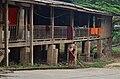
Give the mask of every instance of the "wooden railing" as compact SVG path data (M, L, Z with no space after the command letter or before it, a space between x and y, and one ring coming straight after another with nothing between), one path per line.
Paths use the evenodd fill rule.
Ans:
M17 33L16 29L17 29L15 25L13 25L9 26L10 35L9 33L10 37L9 35L9 40L16 40L17 39L17 35L16 31Z
M44 26L38 25L34 25L34 39L48 39L52 37L52 33L51 32L52 28L49 26Z
M46 26L34 25L34 39L48 39L52 37L52 27L48 26ZM65 26L55 26L54 29L54 38L61 38L59 39L63 38L67 38L67 27Z
M75 28L75 38L80 37L89 37L90 33L89 35L90 32L90 29L86 28Z
M52 38L52 27L51 26L39 25L34 25L34 33L33 31L34 35L34 39L40 40L44 40L47 39L47 40ZM67 39L67 33L68 29L67 26L55 26L54 29L54 39ZM90 31L90 29L86 28L74 28L74 30L73 34L74 38L72 39L77 38L83 38L91 36ZM9 26L9 36L8 36L10 41L13 41L18 40L16 41L21 40L25 40L25 36L24 38L25 34L25 29L23 32L23 38L19 39L17 37L17 30L16 26ZM28 26L27 38L29 41L30 33L29 28ZM3 36L4 38L4 35Z
M54 32L54 38L63 38L67 39L67 26L56 26Z

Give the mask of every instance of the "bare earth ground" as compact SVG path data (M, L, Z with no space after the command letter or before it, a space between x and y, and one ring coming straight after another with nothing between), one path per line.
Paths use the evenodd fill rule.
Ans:
M73 69L63 70L42 70L26 71L16 71L16 72L5 75L3 75L8 77L1 77L0 79L120 79L120 68L88 68L86 69L75 69L71 70Z

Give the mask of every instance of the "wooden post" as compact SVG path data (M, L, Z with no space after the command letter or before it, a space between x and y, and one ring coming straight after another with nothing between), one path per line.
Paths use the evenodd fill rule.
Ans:
M70 25L72 28L73 35L72 37L73 39L75 35L74 26L74 13L71 9L70 16Z
M112 38L110 36L107 40L107 45L108 49L107 54L108 52L108 57L111 58L112 54Z
M20 64L21 64L25 65L30 63L29 59L30 61L30 55L29 57L30 53L30 48L28 47L24 47L20 48Z
M4 9L5 13L5 17L4 20L5 18L4 22L5 21L4 34L5 46L5 61L7 68L9 65L9 61L8 48L8 24L9 26L8 21L8 0L6 0L5 5L5 11Z
M88 15L88 39L89 41L90 33L90 15Z
M54 42L54 9L55 8L51 7L51 20L52 32L52 45Z
M85 41L82 41L82 54L86 54L84 52L85 45Z
M56 59L57 63L59 62L60 50L60 44L56 44L56 53L58 53L57 57L56 55L57 59L57 61Z
M23 30L24 32L24 12L25 14L23 7L20 6L19 13L18 17L19 15L18 25L18 34L17 38L20 40L23 39L23 34L24 36L23 32L24 34Z
M102 56L102 51L103 47L102 40L97 40L97 54L98 58L101 58Z
M86 61L89 61L90 59L90 41L86 41L85 43L84 52L86 56Z
M66 43L65 42L64 51L66 54L66 58L68 64L69 62L69 55L68 48L68 44Z
M74 13L71 9L70 16L70 27L71 25L73 29L74 27Z
M51 65L57 64L57 61L58 57L57 59L58 55L58 50L56 50L56 46L54 45L50 45L47 52L47 63Z
M27 44L28 37L27 39L28 35L28 28L27 30L28 22L28 10L26 8L26 12L25 15L26 13L25 18L25 31L24 38Z
M0 23L0 48L2 48L2 24ZM0 22L3 22L2 21L2 4L0 4Z
M74 64L77 64L77 46L75 44L75 53L74 51L75 55L74 53L75 57L74 63L75 62Z
M33 64L33 9L34 5L32 4L31 3L30 16L30 62L32 66Z

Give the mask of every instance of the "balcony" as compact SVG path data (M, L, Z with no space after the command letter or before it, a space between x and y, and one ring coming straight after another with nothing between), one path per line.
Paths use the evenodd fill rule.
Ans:
M86 38L90 37L94 37L96 36L97 38L97 31L100 34L101 31L99 31L100 30L102 30L100 28L96 28L97 29L99 29L95 32L94 30L95 28L91 28L90 29L86 28L74 28L73 33L69 34L67 34L73 31L70 31L68 32L69 29L68 26L55 26L54 29L54 39L57 40L70 40L77 39L77 40ZM50 41L52 37L52 28L51 26L39 25L34 25L34 32L33 30L34 36L34 40L39 40L44 41L42 40L46 41L44 40ZM25 33L25 27L23 31L22 29L22 34L19 35L21 35L20 37L22 38L18 38L18 34L16 26L12 25L10 27L9 25L8 38L9 38L9 42L13 42L26 41L26 40L29 41L30 39L30 34L29 27L28 25L27 30ZM4 31L1 33L3 33L2 36L3 36L2 40L4 41ZM72 36L72 39L68 39L70 35L71 38Z

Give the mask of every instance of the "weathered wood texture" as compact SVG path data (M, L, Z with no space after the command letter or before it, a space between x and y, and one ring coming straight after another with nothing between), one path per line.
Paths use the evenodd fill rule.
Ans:
M33 66L33 13L34 7L33 9L34 5L32 4L31 4L30 15L30 58L31 60L30 61Z
M84 47L84 53L86 56L86 61L90 61L90 41L86 41Z
M58 58L58 48L56 51L56 46L54 45L50 45L48 49L47 56L47 62L48 64L53 65L57 64Z
M5 40L4 38L5 42L5 65L8 66L9 66L9 59L8 46L8 24L9 26L8 21L8 1L6 0L4 8L5 10L5 15L4 20L5 18L4 22L5 21L4 34Z
M28 47L24 47L20 48L20 64L26 65L24 64L29 64L31 59L30 58L30 48Z
M2 24L0 24L0 48L2 48ZM2 20L2 15L3 17L2 12L2 4L0 4L0 23Z
M18 17L19 17L18 24L18 28L17 31L18 29L17 33L18 31L17 39L23 39L24 35L23 37L24 33L24 18L25 12L23 8L24 7L20 7L19 11L18 14L19 12Z
M112 24L112 18L109 16L103 16L103 18L101 22L102 33L101 34L101 38L107 38L111 36Z
M97 54L98 58L101 58L102 56L103 44L102 40L97 40Z

